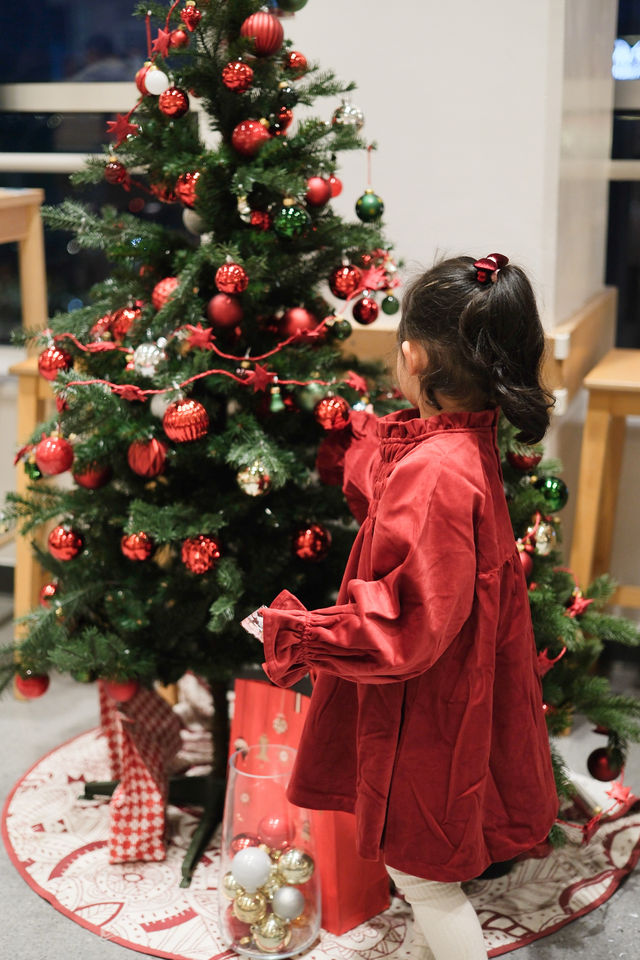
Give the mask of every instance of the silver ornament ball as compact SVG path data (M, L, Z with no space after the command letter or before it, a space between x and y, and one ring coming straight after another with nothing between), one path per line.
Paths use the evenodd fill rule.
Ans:
M301 915L304 909L305 903L304 895L295 886L285 885L278 888L272 896L272 905L273 913L284 920L292 920Z

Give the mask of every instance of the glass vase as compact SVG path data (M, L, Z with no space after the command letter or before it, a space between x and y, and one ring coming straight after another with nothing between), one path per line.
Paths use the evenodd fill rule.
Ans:
M316 870L313 828L309 812L288 802L286 792L296 753L293 748L265 743L235 752L230 758L221 841L221 870L218 887L220 926L224 939L237 953L256 958L286 958L309 948L318 936L321 918L319 877Z

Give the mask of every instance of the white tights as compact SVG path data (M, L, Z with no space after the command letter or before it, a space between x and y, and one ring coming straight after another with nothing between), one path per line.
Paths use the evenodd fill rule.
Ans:
M416 924L423 934L435 960L486 960L487 955L480 923L472 905L462 890L459 882L444 883L426 880L406 874L387 866L387 870L396 885L413 909Z

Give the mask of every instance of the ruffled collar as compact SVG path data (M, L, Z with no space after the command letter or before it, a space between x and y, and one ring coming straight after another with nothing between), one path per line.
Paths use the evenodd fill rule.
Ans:
M412 444L444 431L457 430L495 429L499 415L499 408L478 411L444 412L426 419L421 418L418 410L414 408L397 411L379 419L377 423L377 432L382 444L389 443Z

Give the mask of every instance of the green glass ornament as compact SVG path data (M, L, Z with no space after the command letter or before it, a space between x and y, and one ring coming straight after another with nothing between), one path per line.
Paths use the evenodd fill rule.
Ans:
M306 4L308 0L277 0L277 5L282 11L295 13L302 9Z
M381 310L387 315L394 315L399 309L399 302L396 297L392 295L388 295L381 301Z
M305 237L311 225L311 218L305 209L294 204L288 205L285 204L273 219L273 229L276 234L283 239L290 240L300 239Z
M384 203L380 197L374 193L373 188L367 188L362 196L357 201L355 206L356 214L361 221L367 223L377 220L382 214L384 210Z
M286 409L285 405L283 401L279 387L271 387L270 411L273 413L281 412Z
M350 337L352 333L352 324L345 318L335 319L333 324L328 327L329 336L333 339L340 341L344 341Z
M539 477L533 482L533 486L541 492L547 505L551 511L557 511L563 508L568 501L569 493L567 486L562 479L555 477Z

